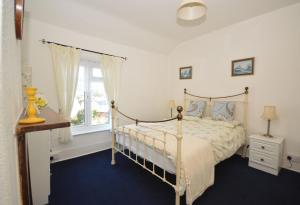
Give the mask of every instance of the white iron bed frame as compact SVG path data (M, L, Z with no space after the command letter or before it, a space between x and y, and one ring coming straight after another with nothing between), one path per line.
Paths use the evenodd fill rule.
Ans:
M242 107L243 115L241 121L246 133L247 129L247 116L248 98L249 90L246 86L244 92L232 95L219 97L207 97L199 96L189 93L184 88L184 108L180 106L177 107L178 115L174 118L169 119L165 120L155 121L147 121L135 119L126 115L119 110L114 101L111 102L112 114L112 159L111 164L114 165L116 164L115 155L118 152L122 154L134 162L160 179L174 188L176 194L175 201L175 205L180 205L180 186L181 160L182 152L181 154L182 137L182 124L183 116L182 112L186 108L188 101L194 98L204 100L208 102L207 110L204 112L209 113L213 102L216 101L230 98L234 98L244 96L243 100L237 101L233 101L237 103L242 103ZM163 135L163 140L153 137L143 133L133 132L125 133L124 126L120 129L118 124L120 115L130 120L134 121L137 125L140 123L153 123L166 122L174 120L177 120L177 134L175 135L164 131L160 131ZM165 162L167 159L166 144L166 137L169 136L174 137L177 141L177 156L175 156L176 161L175 165L176 169L175 176L176 174L176 180L173 184L166 176ZM162 177L155 168L157 165L152 162L152 166L150 169L146 164L147 159L146 154L146 147L151 149L156 150L155 145L158 142L163 144L163 156L165 160L163 160L163 166L158 166L163 170ZM125 143L121 146L116 139L116 135L122 135L124 140L127 135L129 142L129 146L126 146ZM132 141L136 141L143 145L140 151L138 146L133 152L132 148ZM148 139L152 140L152 147L145 143L147 138ZM243 153L244 157L246 153L246 146L244 146ZM143 140L137 137L142 134ZM142 162L137 158L142 157Z

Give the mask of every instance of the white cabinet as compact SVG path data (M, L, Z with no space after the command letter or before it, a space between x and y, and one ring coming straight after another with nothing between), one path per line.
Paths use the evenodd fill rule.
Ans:
M28 153L29 163L30 177L31 185L32 199L33 205L41 205L48 204L48 197L50 194L50 133L49 129L44 131L38 131L25 134L28 141Z
M249 137L250 141L249 162L249 166L269 173L271 174L278 175L281 165L282 161L283 145L284 139L280 137L273 137L271 138L259 135L253 135Z

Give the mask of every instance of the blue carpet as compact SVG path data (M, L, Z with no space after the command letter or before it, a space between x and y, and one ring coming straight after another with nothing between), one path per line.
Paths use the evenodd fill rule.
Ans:
M66 161L56 163L51 165L51 189L50 204L53 205L173 205L175 198L174 190L169 186L134 163L120 154L117 154L117 163L114 167L110 165L111 157L111 152L109 150ZM215 184L211 187L200 197L194 203L194 205L285 205L300 205L300 174L283 169L278 177L251 168L247 166L248 161L238 156L234 156L216 166ZM185 203L185 196L180 198L183 205Z

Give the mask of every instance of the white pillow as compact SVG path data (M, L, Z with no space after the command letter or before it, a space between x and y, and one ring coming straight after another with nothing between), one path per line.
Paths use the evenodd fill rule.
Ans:
M212 119L215 120L232 121L234 120L234 116L235 104L234 102L226 101L215 101L212 108Z

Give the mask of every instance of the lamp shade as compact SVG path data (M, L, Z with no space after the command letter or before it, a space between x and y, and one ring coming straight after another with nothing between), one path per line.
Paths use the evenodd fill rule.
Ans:
M188 21L192 21L200 18L203 17L206 13L207 8L205 4L202 0L182 0L182 1L177 11L177 18Z
M279 117L277 117L276 108L275 106L264 106L264 111L262 117L263 119L268 120L275 120Z
M169 103L169 107L171 108L175 108L176 107L175 102L175 100L170 100Z

